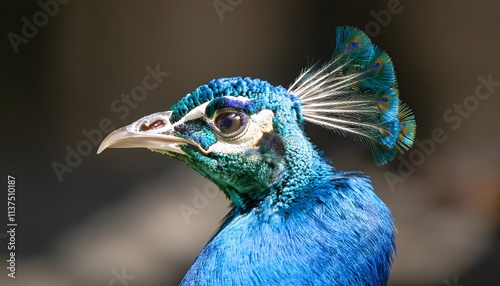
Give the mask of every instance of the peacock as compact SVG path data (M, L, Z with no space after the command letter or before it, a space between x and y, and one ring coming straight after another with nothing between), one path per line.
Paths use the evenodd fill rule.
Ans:
M415 137L416 123L410 108L400 100L393 64L388 54L374 45L364 32L355 27L337 27L336 46L332 59L323 64L317 63L304 70L288 89L255 78L237 77L215 79L197 88L172 106L171 110L151 114L111 133L100 145L98 154L107 148L123 148L144 147L183 162L217 185L230 201L231 208L218 230L199 254L183 279L180 285L386 285L395 255L395 226L390 211L374 192L369 178L361 172L336 170L304 133L305 123L318 125L369 146L377 165L383 165L412 146Z

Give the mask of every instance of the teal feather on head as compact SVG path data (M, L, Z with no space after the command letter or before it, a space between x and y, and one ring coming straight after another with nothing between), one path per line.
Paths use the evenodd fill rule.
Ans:
M385 147L392 148L396 145L399 133L400 133L400 127L399 122L398 120L394 118L389 121L385 121L382 125L380 129L380 141Z
M366 66L372 58L374 51L374 47L371 42L371 41L364 32L355 28L347 27L337 27L336 49L332 59L338 61L338 64L348 64L342 67L351 69L356 68L359 66Z
M379 88L388 87L392 87L395 83L395 76L394 67L392 61L386 52L378 50L375 53L367 69L367 74L366 79L362 82L361 86L370 90L375 90Z
M413 115L409 107L404 103L400 103L398 115L398 119L400 124L400 132L398 136L398 143L396 149L401 153L403 153L411 147L414 141L416 133L416 123Z
M376 101L376 106L378 107L378 111L382 117L383 120L391 121L395 118L397 118L399 101L397 93L391 88L381 88L376 91L374 96Z

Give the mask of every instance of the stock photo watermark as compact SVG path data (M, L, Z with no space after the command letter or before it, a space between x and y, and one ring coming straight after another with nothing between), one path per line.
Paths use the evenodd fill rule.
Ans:
M17 226L16 215L16 179L13 175L8 175L7 178L7 223L6 225L8 229L5 236L2 235L2 238L7 238L7 246L8 256L7 263L8 277L12 278L16 278L16 230Z
M416 168L424 163L426 158L434 154L438 145L443 143L448 139L448 135L444 128L437 127L431 133L431 137L421 140L415 138L414 146L408 154L408 160L402 155L397 156L399 163L397 174L387 171L383 174L392 192L394 192L396 183L404 183L406 179L414 173ZM445 110L442 117L445 123L449 124L451 129L454 131L458 130L462 125L464 120L470 117L472 113L478 110L482 101L488 100L500 85L500 81L494 81L492 73L485 77L481 75L477 77L478 83L474 91L474 95L467 96L459 103L454 103L452 107Z
M47 25L50 19L54 17L59 13L61 6L66 4L70 2L70 0L41 0L37 2L40 8L40 9L32 15L31 19L24 17L21 18L22 25L20 35L13 32L8 32L7 37L15 53L19 53L19 46L22 44L28 44L30 40L34 38L38 34L39 30Z
M135 276L129 275L126 272L126 271L125 267L122 267L121 272L119 272L115 269L110 270L112 275L113 273L113 277L109 280L108 285L109 286L118 286L120 285L125 286L129 285L129 281L135 279Z
M210 200L216 198L220 193L219 189L212 183L207 182L204 187L202 192L196 188L193 188L192 191L194 194L191 204L186 204L182 203L178 205L178 209L182 216L186 224L190 224L192 215L199 215L201 211L209 206Z
M91 130L83 129L81 132L86 139L81 140L73 147L69 145L65 146L66 154L65 159L62 163L58 161L52 161L51 166L59 182L63 182L63 175L73 172L74 169L82 163L83 158L93 153L104 137L104 135L109 133L116 129L112 119L106 117L100 120L97 128L89 129ZM154 69L148 65L145 69L147 73L142 79L141 85L137 85L131 89L129 93L122 93L119 99L113 100L110 104L110 108L111 112L117 115L120 120L126 119L130 115L130 110L138 107L139 103L144 101L152 91L158 87L170 73L166 72L160 70L160 66L158 63Z
M212 3L213 7L219 18L221 22L224 20L224 14L227 12L233 12L237 6L238 6L244 1L242 0L214 0Z

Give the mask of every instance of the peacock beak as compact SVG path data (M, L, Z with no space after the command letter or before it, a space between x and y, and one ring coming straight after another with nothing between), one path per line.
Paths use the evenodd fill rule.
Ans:
M147 148L158 152L166 151L181 154L186 154L181 148L182 145L187 144L194 145L198 147L197 144L191 141L174 135L174 129L169 119L173 111L167 111L165 112L159 112L146 116L127 126L117 129L110 134L103 140L98 149L97 154L100 154L105 148Z

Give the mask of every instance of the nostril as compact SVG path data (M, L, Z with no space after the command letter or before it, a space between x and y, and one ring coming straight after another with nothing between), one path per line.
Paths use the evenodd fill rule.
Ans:
M151 123L150 124L146 123L141 124L140 128L138 129L141 131L147 131L157 129L165 126L166 124L164 120L160 119L159 119L157 120L156 120Z

